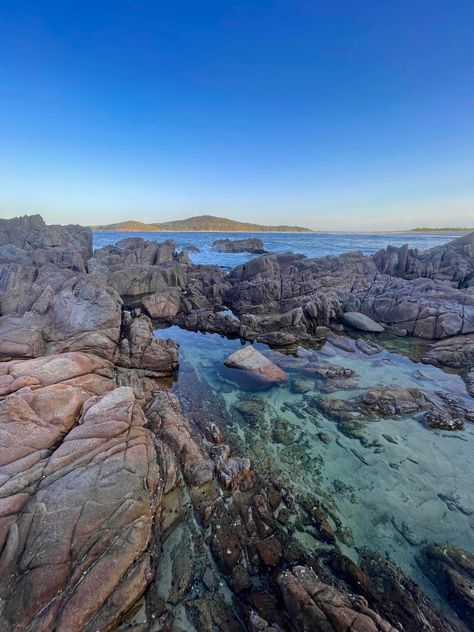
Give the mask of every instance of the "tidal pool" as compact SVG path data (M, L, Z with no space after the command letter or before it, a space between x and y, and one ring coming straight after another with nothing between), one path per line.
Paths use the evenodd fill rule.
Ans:
M420 415L379 419L366 423L355 433L346 433L344 426L319 410L316 403L323 396L351 399L376 386L416 387L432 394L450 393L472 408L474 403L467 393L462 378L433 367L415 363L406 357L386 350L372 356L341 350L327 343L319 349L296 348L291 354L278 352L260 343L254 346L281 366L289 375L289 383L262 391L241 381L238 371L222 367L224 359L243 344L238 340L230 340L215 334L203 334L172 328L155 330L158 337L171 338L180 345L181 366L191 365L214 393L218 393L228 412L229 431L244 454L252 459L253 465L264 476L281 482L296 494L309 492L322 500L327 509L341 550L357 562L361 551L369 549L393 561L435 600L443 603L434 587L420 569L417 559L426 543L451 544L470 551L474 551L474 470L472 463L474 440L474 423L466 422L464 430L448 431L428 429ZM303 371L308 362L337 364L353 371L353 377L338 380L324 379ZM319 550L325 546L296 524L295 537L310 550ZM174 388L179 392L189 374L186 370L179 370Z

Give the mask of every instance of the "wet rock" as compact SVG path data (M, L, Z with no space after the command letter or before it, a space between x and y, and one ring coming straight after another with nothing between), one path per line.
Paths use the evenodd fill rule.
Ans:
M382 333L385 329L384 327L367 316L359 312L345 312L341 318L344 323L345 324L355 329L372 333Z
M354 376L354 370L337 365L332 364L328 365L322 364L317 364L313 366L309 366L304 369L304 373L308 375L316 375L322 378L327 379L344 379L349 378Z
M219 252L234 253L248 252L254 254L261 254L265 253L262 240L258 238L248 238L244 239L238 240L225 239L215 240L212 245L213 248Z
M240 485L246 478L251 485L251 480L249 476L251 473L251 464L249 459L245 457L230 457L220 464L218 469L219 477L226 488L230 489L234 489Z
M414 388L388 387L370 389L362 396L363 404L371 410L379 414L386 416L411 414L431 406L431 402L427 398L425 394L418 389Z
M228 367L245 371L255 377L257 381L267 385L278 384L287 381L287 374L273 362L264 356L253 347L249 345L233 353L225 360L224 364Z
M274 347L286 347L294 345L297 343L298 339L294 334L281 331L276 331L263 334L257 333L254 338L259 342L270 345Z
M450 545L442 546L431 544L425 548L420 563L424 572L438 588L455 609L462 620L469 626L474 619L474 554Z
M474 397L474 369L465 375L464 379L468 391L471 396Z
M455 336L433 343L423 355L421 361L427 364L433 364L436 366L445 366L460 369L465 369L474 366L474 335Z
M259 555L262 561L266 566L270 567L277 566L282 556L282 549L281 544L275 534L273 534L265 539L257 542L256 545Z
M292 629L303 632L307 631L322 630L330 632L397 632L397 629L368 607L367 601L362 597L343 592L321 581L312 569L302 566L296 566L290 571L284 571L277 576L277 584L282 594L283 602L292 622Z
M363 353L367 355L376 355L382 351L381 347L373 342L359 337L356 341L356 345L359 350Z
M334 346L346 352L354 352L353 344L350 339L336 334L332 334L328 339L328 342Z
M433 411L428 411L425 415L425 421L428 426L432 428L448 431L462 430L464 427L464 422L462 418L454 417L449 411L435 410Z

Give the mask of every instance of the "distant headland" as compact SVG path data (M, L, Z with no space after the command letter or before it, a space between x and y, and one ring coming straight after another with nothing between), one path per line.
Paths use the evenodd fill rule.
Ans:
M181 220L177 220L160 223L147 223L131 220L105 225L95 226L91 226L92 231L117 232L313 232L311 229L303 227L286 225L270 226L236 221L225 218L208 215L200 215Z
M474 227L469 228L467 227L445 227L441 228L421 227L417 227L409 232L429 233L431 232L444 233L463 232L467 233L474 232Z

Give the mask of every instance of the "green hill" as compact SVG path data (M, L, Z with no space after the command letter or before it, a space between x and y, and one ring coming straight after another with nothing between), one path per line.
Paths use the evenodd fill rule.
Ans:
M109 232L313 232L309 229L304 227L283 225L277 226L269 226L257 224L240 222L224 218L217 217L209 215L202 215L180 220L171 221L160 223L146 223L131 220L112 224L97 226L91 226L91 230Z

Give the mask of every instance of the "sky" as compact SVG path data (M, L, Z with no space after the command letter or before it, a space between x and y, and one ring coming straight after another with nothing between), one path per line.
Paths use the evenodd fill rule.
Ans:
M470 0L331 0L185 1L73 0L0 1L0 217L10 217L39 211L48 222L98 224L130 219L157 222L206 213L239 220L271 224L297 224L323 230L373 230L412 228L418 226L474 226L474 2Z

